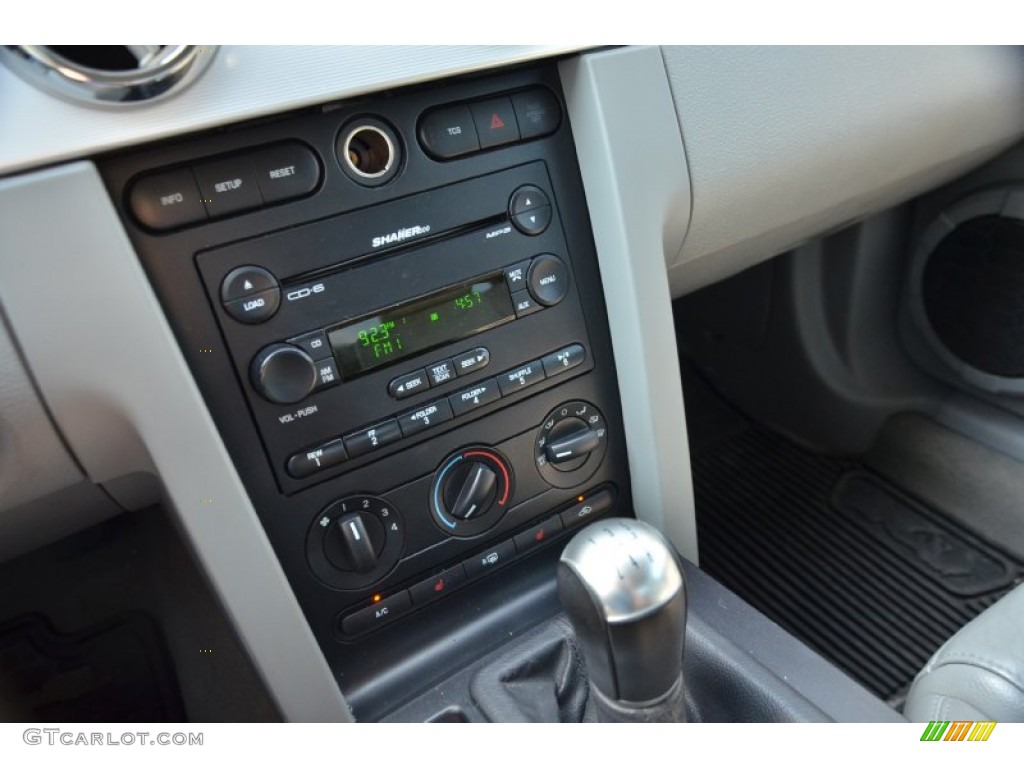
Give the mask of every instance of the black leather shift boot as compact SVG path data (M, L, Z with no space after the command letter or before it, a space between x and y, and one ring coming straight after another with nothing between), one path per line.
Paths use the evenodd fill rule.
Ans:
M473 677L470 688L474 701L491 722L592 722L596 720L588 705L588 685L581 655L575 645L571 626L564 619L555 619L527 637Z

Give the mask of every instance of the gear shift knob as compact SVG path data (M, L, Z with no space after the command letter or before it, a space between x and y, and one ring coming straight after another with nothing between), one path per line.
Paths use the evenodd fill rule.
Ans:
M656 710L671 697L677 697L675 717L682 718L682 664L687 606L685 584L674 550L654 527L632 519L614 518L592 523L573 538L562 553L558 569L559 598L572 623L587 666L591 685L618 710Z

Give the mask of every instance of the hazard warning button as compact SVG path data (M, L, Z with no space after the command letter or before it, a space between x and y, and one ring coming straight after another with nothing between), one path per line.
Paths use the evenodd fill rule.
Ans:
M511 100L507 97L501 97L471 104L470 107L482 150L483 149L519 141L520 137L519 128Z

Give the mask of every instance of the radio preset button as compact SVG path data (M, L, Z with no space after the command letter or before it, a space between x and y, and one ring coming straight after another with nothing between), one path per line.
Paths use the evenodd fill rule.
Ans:
M526 284L527 274L532 260L527 259L507 268L505 272L506 283L510 292L514 293L526 289Z
M290 339L289 343L299 347L305 351L313 358L317 360L321 358L330 356L331 354L326 335L324 331L318 330Z
M486 348L480 347L463 354L454 358L453 362L458 375L461 376L467 375L474 371L481 370L489 364L490 354Z
M526 289L512 293L511 295L517 318L521 318L539 311L543 308L530 294Z
M343 437L344 445L350 457L363 455L400 439L402 435L396 419L390 419L353 434Z
M413 411L398 416L399 425L404 436L409 437L427 429L453 419L453 411L447 399L443 399L425 405Z
M337 439L306 452L295 454L288 459L287 466L288 474L297 479L302 479L323 470L337 465L346 460L347 456L341 440Z
M456 370L451 360L445 360L431 364L428 368L429 379L432 386L438 386L456 378Z
M546 377L540 360L536 360L525 364L514 370L502 374L497 378L502 396L507 396L541 381Z
M497 380L492 378L478 383L472 387L449 397L455 417L460 416L494 401L498 400L501 396Z
M545 373L549 378L581 365L585 359L585 351L581 344L573 344L543 357L542 362Z
M420 392L425 391L430 388L430 383L427 377L427 373L423 368L419 370L397 377L390 382L388 389L390 396L396 399L404 399Z
M551 254L542 254L534 259L530 267L527 278L527 282L530 293L538 302L546 306L552 306L562 301L568 293L568 271L562 260Z

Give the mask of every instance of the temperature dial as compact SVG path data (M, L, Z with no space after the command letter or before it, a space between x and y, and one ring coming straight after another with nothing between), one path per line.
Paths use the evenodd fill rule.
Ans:
M535 444L535 460L538 470L547 482L558 488L571 488L589 479L601 463L607 448L607 429L604 417L596 407L584 401L574 401L562 405L549 414L542 425Z
M444 461L435 475L431 490L431 509L436 523L448 534L460 537L477 535L497 524L506 508L512 494L512 475L508 461L491 448L471 447L454 454Z
M307 538L307 555L312 569L321 580L337 589L352 590L364 588L380 580L395 566L401 555L404 538L404 525L397 510L384 499L366 495L345 497L328 506L314 520Z

